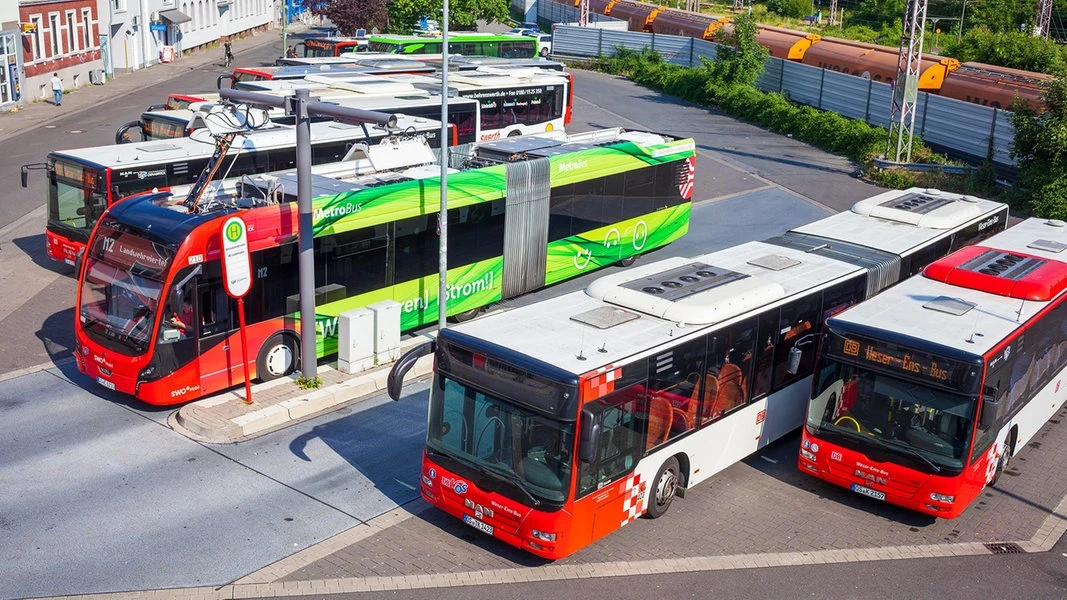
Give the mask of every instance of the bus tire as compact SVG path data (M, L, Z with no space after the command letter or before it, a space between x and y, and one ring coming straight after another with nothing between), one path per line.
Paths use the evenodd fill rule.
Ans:
M621 267L629 267L633 265L637 260L639 255L635 255L616 261L616 264Z
M1006 442L1004 451L999 458L992 478L989 485L991 486L995 486L1003 472L1008 468L1013 452L1015 440L1015 431L1013 430Z
M510 138L512 137L516 137L521 135L521 131L517 130L512 130L514 131L509 132L506 137Z
M274 335L263 344L258 355L256 364L258 378L263 381L269 381L286 376L296 371L299 365L299 344L293 336L285 333L279 333Z
M473 319L481 313L483 307L478 307L473 309L452 315L447 319L451 322L456 323L462 323Z
M680 470L678 460L674 457L670 457L661 467L653 482L652 489L652 495L648 503L647 516L653 519L663 516L669 508L672 501L677 494L680 477Z

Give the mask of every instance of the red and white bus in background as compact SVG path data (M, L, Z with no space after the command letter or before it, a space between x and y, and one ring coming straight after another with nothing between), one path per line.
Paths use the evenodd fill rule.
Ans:
M601 277L584 290L443 329L433 344L413 350L398 361L389 376L389 395L398 399L403 375L417 357L433 350L435 359L420 489L425 500L483 532L547 559L561 559L644 514L654 518L664 514L675 496L803 425L818 334L826 317L875 294L944 255L1005 228L1006 205L929 190L890 191L857 203L853 209L771 238L691 258L672 258Z
M508 137L565 129L572 115L573 95L572 74L531 68L501 71L485 69L457 73L449 78L449 86L456 96L478 100L480 104L480 127L478 142ZM398 74L380 77L331 78L312 75L299 80L243 82L236 87L240 90L281 94L291 94L293 89L304 88L324 101L341 102L347 97L388 93L399 95L423 93L439 93L441 85L439 80L428 76Z
M1067 397L1063 371L1067 363L1067 266L1062 253L1067 247L1067 230L1061 222L1032 218L982 242L932 263L920 274L880 295L829 319L823 339L798 464L801 471L862 495L942 518L957 518L987 485L993 485L1012 457L1054 415Z
M46 158L47 196L46 252L50 258L73 265L78 254L82 251L95 223L106 207L129 195L155 189L180 194L195 182L215 150L214 140L209 136L193 136L165 140L101 146L50 152ZM221 171L221 177L236 177L295 168L295 131L293 127L275 124L271 127L252 131L242 135L231 147ZM312 162L317 165L341 162L354 145L360 142L375 143L395 133L384 129L324 121L311 123ZM434 147L439 146L440 122L421 118L402 116L398 121L398 128L426 136Z
M217 88L222 89L224 80L229 80L229 87L236 88L240 82L301 79L309 75L333 76L342 77L361 74L368 75L411 74L433 74L436 68L420 61L410 60L399 60L395 58L384 57L376 60L369 59L355 63L337 63L317 65L297 65L254 67L238 67L228 74L220 75L217 79Z
M314 95L321 101L335 103L343 106L430 119L440 119L441 103L439 94L419 89L406 82L394 82L389 78L361 76L352 81L337 81L333 79L320 79L312 76L305 80L292 80L243 84L241 88L269 94L289 96L296 89L303 87L315 90ZM204 94L210 102L191 103L187 109L146 111L139 120L122 125L116 132L116 144L190 136L195 129L197 111L213 108L212 102L218 102L218 94ZM477 141L480 129L480 104L476 99L454 98L449 103L448 122L456 126L455 139L450 141L450 145L465 144ZM269 109L268 114L274 123L292 125L295 119L281 109ZM131 131L139 131L140 140L132 139ZM328 87L322 88L311 80L328 83Z

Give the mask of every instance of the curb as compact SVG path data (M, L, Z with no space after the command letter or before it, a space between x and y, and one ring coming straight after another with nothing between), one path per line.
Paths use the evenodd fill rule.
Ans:
M328 366L319 365L320 377L332 383L318 389L302 390L291 397L269 404L248 406L244 404L244 391L241 387L181 406L167 418L171 428L194 440L209 443L235 443L251 439L318 416L346 405L360 402L386 389L388 376L392 367L392 363L350 376ZM405 376L404 381L409 382L430 374L433 366L433 355L421 357ZM296 386L296 374L291 376L255 385L251 388L253 401L260 394L282 385ZM401 342L401 353L427 340L425 336L418 336ZM236 411L240 414L227 416L219 413L232 413Z

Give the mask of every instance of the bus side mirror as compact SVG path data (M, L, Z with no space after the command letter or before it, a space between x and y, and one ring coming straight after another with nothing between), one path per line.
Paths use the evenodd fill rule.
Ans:
M595 460L596 452L599 445L599 439L601 432L601 426L591 411L587 410L583 410L581 414L582 423L580 432L579 455L578 457L581 462L590 463Z
M24 189L28 187L28 168L25 164L21 168L20 178L21 176L21 185Z
M387 377L387 390L388 394L394 401L398 401L401 395L404 378L409 370L413 367L418 360L424 356L434 353L436 348L436 342L432 340L410 350L400 357L394 364Z
M987 386L983 389L980 422L981 426L987 428L993 426L998 420L999 407L998 392L997 388Z
M75 278L80 277L84 260L85 248L80 248L77 253L74 262L74 268Z

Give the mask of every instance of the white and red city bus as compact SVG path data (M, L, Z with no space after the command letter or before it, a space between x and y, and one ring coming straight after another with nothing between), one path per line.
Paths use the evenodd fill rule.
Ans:
M365 59L359 62L331 63L316 65L291 65L256 67L236 67L231 73L220 75L217 79L217 87L221 89L224 80L229 79L231 87L236 88L239 82L301 79L309 75L336 76L341 77L361 74L366 75L413 74L431 74L436 71L435 67L413 60L398 60L394 58L385 57L380 59Z
M884 193L857 203L852 209L769 239L690 258L672 258L602 277L581 291L443 329L434 343L413 350L398 361L389 377L389 394L398 399L403 375L417 357L433 350L435 359L420 488L425 500L481 531L547 559L561 559L641 516L661 517L676 496L802 425L815 353L812 335L818 333L826 316L873 295L955 249L1003 229L1008 214L1006 205L952 194L914 189Z
M1031 218L982 242L932 263L923 272L876 297L828 320L817 367L798 465L801 471L862 495L938 517L955 518L962 513L987 485L994 484L1010 459L1063 404L1067 391L1062 386L1067 357L1067 265L1061 252L1067 248L1067 229L1059 222Z
M101 146L50 152L46 158L47 193L46 252L50 258L73 265L78 254L82 251L96 221L105 208L126 196L155 189L180 193L195 181L215 150L214 140L192 136L164 140ZM290 126L276 126L247 132L231 147L222 176L234 177L295 168L295 130ZM317 165L342 161L354 144L365 141L376 142L390 135L388 131L324 121L311 123L312 162ZM399 120L414 132L427 136L433 145L438 145L439 122L404 116Z

